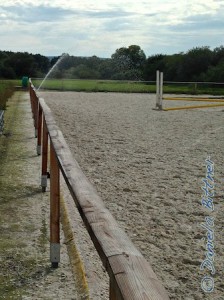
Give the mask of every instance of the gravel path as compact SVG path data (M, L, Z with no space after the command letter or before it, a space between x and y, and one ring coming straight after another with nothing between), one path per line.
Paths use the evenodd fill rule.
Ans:
M224 190L223 186L224 174L223 168L224 158L224 139L223 122L224 112L222 107L209 109L186 110L165 112L152 110L155 106L155 96L144 94L46 92L41 94L51 108L60 127L76 159L89 179L94 184L105 203L120 225L124 229L152 266L155 272L168 290L171 299L197 300L202 299L224 299L223 269L223 259L224 241L223 236ZM202 187L207 184L202 181L206 176L206 161L207 157L207 176L210 169L210 185L213 178L215 182L214 188L209 190L215 192L214 203L214 211L204 208L201 203L203 192ZM215 282L214 290L210 293L202 292L201 281L206 276L210 276ZM204 269L200 270L201 263L205 260L208 252L205 248L212 231L213 234L210 243L210 264L205 265ZM201 226L206 220L210 222L205 229ZM211 269L214 265L216 274L211 274ZM185 105L183 102L177 105Z

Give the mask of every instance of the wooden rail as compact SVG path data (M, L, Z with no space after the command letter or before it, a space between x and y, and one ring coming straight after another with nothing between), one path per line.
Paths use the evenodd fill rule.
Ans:
M47 188L47 173L48 137L50 140L50 206L51 210L50 215L50 224L51 262L53 267L57 267L60 260L59 211L60 192L59 171L60 170L65 180L76 205L103 264L109 275L110 281L110 300L169 300L168 294L146 260L133 244L124 231L120 229L114 218L106 207L94 188L83 173L80 167L73 157L69 148L63 136L54 119L50 109L42 98L39 99L30 80L30 94L35 130L35 134L37 134L37 154L40 154L40 146L42 146L42 178L41 183L43 191ZM42 134L42 139L38 136Z

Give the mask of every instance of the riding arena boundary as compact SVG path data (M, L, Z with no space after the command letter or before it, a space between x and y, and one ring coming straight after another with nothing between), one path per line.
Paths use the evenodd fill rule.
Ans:
M210 108L224 106L224 98L210 97L188 97L190 96L183 97L177 96L179 97L164 97L163 94L163 86L164 80L163 82L164 75L163 77L163 72L157 71L156 74L156 109L159 110L165 111L178 110L188 109L205 108ZM205 102L205 104L197 105L182 106L172 107L168 107L164 108L163 105L163 101L178 101L201 102Z
M109 300L169 300L169 295L147 261L140 252L134 245L124 231L120 229L116 221L103 202L92 185L85 176L77 162L72 156L71 152L64 138L62 133L54 120L52 112L43 99L38 96L31 80L29 80L29 84L30 98L34 122L35 132L35 136L37 139L37 154L42 156L41 186L44 193L47 187L47 180L50 171L50 260L53 267L58 267L60 259L60 174L62 174L76 206L80 214L91 239L107 272L109 276ZM50 147L50 163L48 163L48 144Z

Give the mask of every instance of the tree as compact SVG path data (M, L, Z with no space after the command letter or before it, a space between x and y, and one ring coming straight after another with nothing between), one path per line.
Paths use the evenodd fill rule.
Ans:
M213 57L212 61L213 65L217 65L218 64L222 61L224 61L224 47L222 46L218 47L216 47L213 51Z
M37 68L39 73L46 74L48 71L50 67L50 60L46 57L39 54L37 54L33 56L35 61L36 67Z
M152 56L147 59L145 64L143 73L144 77L144 80L155 80L156 75L156 71L159 70L162 72L165 72L165 60L164 60L166 56L161 54L157 54Z
M146 56L144 52L140 47L141 46L134 45L132 45L128 47L130 60L131 60L132 66L135 69L141 69L143 66L146 60Z
M212 51L207 46L205 47L197 47L190 50L185 54L183 56L182 62L179 67L177 72L178 78L181 82L181 80L186 81L192 81L197 80L197 79L200 75L202 73L206 72L208 68L212 61Z
M24 76L26 76L35 77L36 75L37 67L36 69L35 61L33 55L26 53L28 52L21 53L23 52L16 52L18 53L14 53L7 58L4 62L4 66L8 68L12 68L13 69L15 73L17 78Z
M16 77L16 75L12 67L7 67L3 65L0 65L0 78L11 79L15 79Z
M132 45L128 47L128 48L124 47L117 49L115 53L111 55L114 71L119 74L124 72L124 74L128 71L132 71L132 75L131 78L126 78L135 80L137 79L141 79L142 75L143 67L146 60L146 57L144 51L137 45ZM130 72L127 73L130 75Z
M81 64L80 65L75 68L74 67L73 73L73 77L83 79L97 79L101 76L100 75L98 71L88 67L87 65Z
M165 73L165 79L169 81L178 81L179 75L179 68L182 63L183 59L183 53L181 53L177 54L171 55L164 57L163 63L164 61L164 66L163 66Z
M224 80L224 60L222 60L218 65L214 66L210 66L207 71L206 73L202 74L202 79L203 81L214 82L223 82Z
M112 60L110 59L103 59L103 61L102 59L98 68L98 70L100 74L100 78L103 79L111 79L111 78L113 74L113 69Z

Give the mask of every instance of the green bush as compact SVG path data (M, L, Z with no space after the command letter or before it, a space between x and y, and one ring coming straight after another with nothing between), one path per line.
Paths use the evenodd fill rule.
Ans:
M13 94L14 90L14 85L12 81L2 80L0 82L0 110L4 110L6 107L6 103L8 98Z

